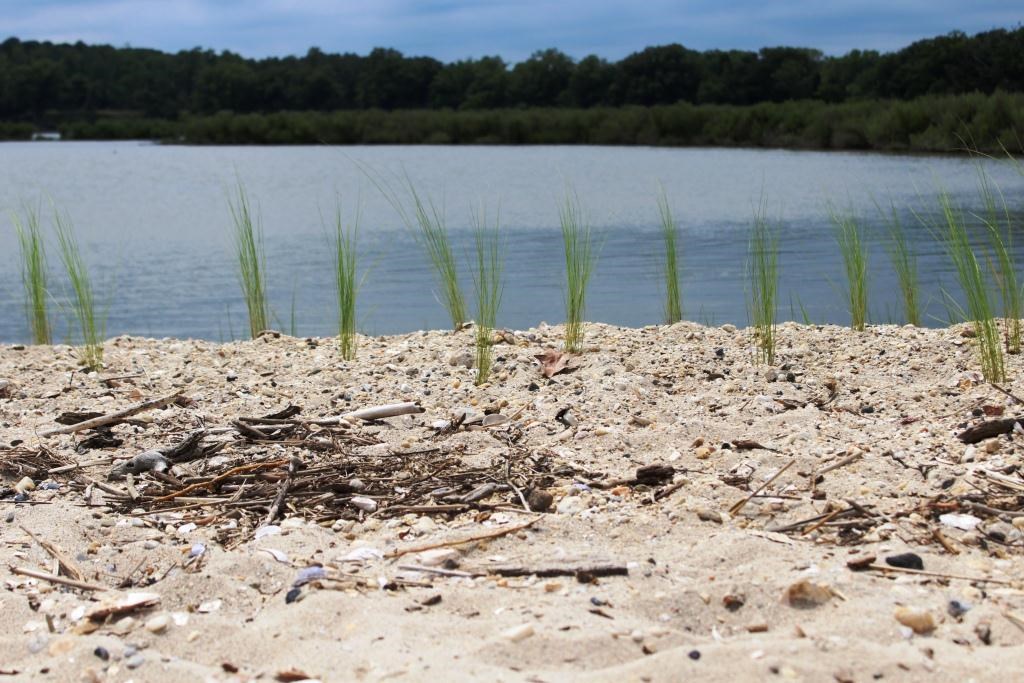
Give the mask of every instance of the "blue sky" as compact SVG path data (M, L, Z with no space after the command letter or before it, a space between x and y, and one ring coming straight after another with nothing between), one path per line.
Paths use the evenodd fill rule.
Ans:
M577 58L593 53L614 60L650 45L678 42L695 49L750 49L778 45L816 47L830 54L842 54L853 48L895 50L916 40L959 29L971 33L998 27L1015 27L1024 20L1024 2L1017 0L659 0L610 1L606 0L249 0L0 0L0 39L10 36L28 39L150 47L168 51L199 47L234 51L250 57L301 55L314 45L328 52L366 52L377 46L396 48L409 55L429 55L445 61L496 54L511 62L521 61L536 50L554 46Z

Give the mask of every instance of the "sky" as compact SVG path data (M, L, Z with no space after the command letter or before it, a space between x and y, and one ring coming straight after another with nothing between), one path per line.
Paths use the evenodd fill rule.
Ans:
M614 61L651 45L679 43L694 49L753 49L780 45L819 48L827 54L843 54L854 48L893 51L920 39L960 30L970 34L994 28L1014 28L1024 21L1023 0L671 0L183 0L0 0L0 39L11 38L154 48L170 52L197 47L236 52L248 57L303 55L314 45L324 51L365 54L375 47L393 47L408 55L427 55L446 62L495 54L512 63L524 60L535 50L555 47L578 59L592 53Z

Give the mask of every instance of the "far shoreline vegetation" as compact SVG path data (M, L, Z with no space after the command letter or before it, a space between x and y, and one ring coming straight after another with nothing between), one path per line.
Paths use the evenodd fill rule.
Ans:
M1024 26L969 35L958 32L920 41L892 53L856 50L841 56L827 56L814 49L791 47L698 52L677 44L649 47L613 63L592 54L578 61L555 49L542 50L514 66L495 56L446 63L378 47L367 55L325 53L312 47L304 57L248 59L229 52L195 49L172 54L149 49L9 40L0 43L0 140L28 140L38 133L54 131L64 140L150 140L179 144L632 145L677 147L704 146L941 153L971 150L991 153L1020 149L1024 117Z

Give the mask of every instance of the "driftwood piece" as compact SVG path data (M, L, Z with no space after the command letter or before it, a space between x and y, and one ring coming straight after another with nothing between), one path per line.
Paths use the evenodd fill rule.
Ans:
M75 433L85 430L115 424L127 418L140 413L167 406L177 400L181 396L180 392L167 396L139 403L117 412L83 421L72 425L43 431L39 436L46 437L55 435Z
M369 421L411 414L419 414L426 411L416 402L404 402L402 403L388 404L360 409L346 413L339 417L343 419L360 419L365 421Z
M111 589L108 587L58 576L27 568L14 566L8 567L12 574L25 576L85 590L100 591L106 591Z
M417 553L439 548L456 546L483 540L488 540L504 536L529 527L543 519L545 515L540 515L526 522L484 533L472 535L464 538L392 550L384 555L387 559L394 559L412 553Z
M486 568L486 573L509 577L517 577L534 575L540 577L575 576L601 577L610 576L628 576L628 569L626 565L610 564L597 564L594 565L534 567L512 566L499 566Z
M966 429L957 436L963 442L969 444L974 444L989 438L1012 432L1018 423L1024 429L1024 421L1020 418L1007 418L1003 419L989 420L973 426Z

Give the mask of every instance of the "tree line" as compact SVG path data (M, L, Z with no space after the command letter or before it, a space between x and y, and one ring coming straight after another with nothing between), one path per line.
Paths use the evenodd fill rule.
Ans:
M393 49L377 48L366 55L326 53L314 47L301 57L247 59L233 53L196 49L171 54L149 49L26 41L11 37L0 44L0 121L40 123L117 113L164 119L221 112L254 113L305 111L428 109L479 110L538 107L578 108L669 105L678 103L743 105L811 99L831 103L873 99L911 99L925 95L1024 90L1024 28L990 30L973 36L958 32L919 41L892 53L856 49L842 56L826 56L816 49L769 46L758 51L722 50L695 51L678 44L650 47L613 62L594 55L577 60L556 49L541 50L514 66L495 56L444 63L429 57L408 57Z

